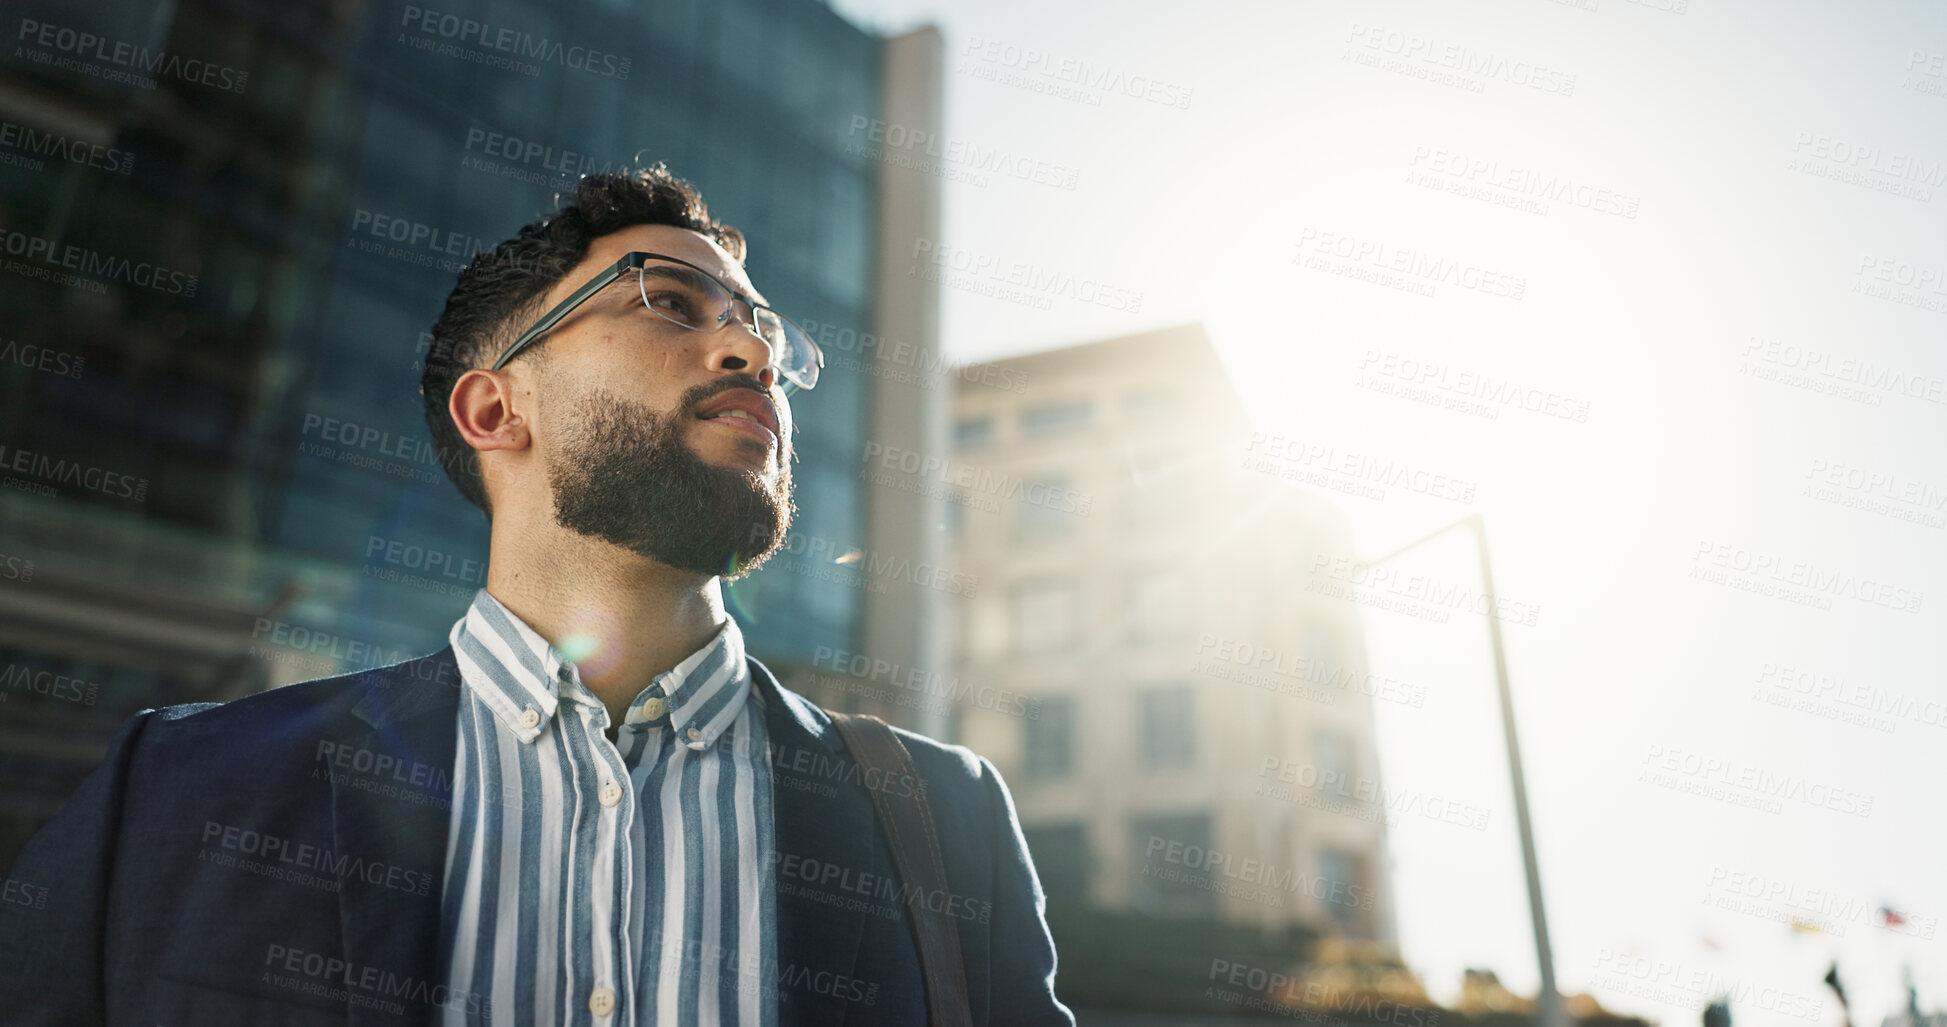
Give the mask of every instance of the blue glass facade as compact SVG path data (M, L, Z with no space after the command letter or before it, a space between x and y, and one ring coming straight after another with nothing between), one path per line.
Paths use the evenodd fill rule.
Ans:
M20 49L0 56L0 348L0 462L24 451L26 472L0 496L1 554L19 549L67 583L205 600L246 618L254 655L301 656L312 674L433 650L484 576L488 524L445 480L419 412L417 389L426 336L461 265L553 207L579 174L658 160L698 186L714 212L749 238L748 273L779 309L804 322L871 325L875 164L844 152L848 124L879 112L881 42L812 0L365 3L101 0L12 4ZM828 539L862 538L864 509L851 462L865 440L868 378L840 367L795 399L799 532ZM804 574L761 572L732 589L753 652L780 665L808 663L816 646L853 647L861 612L857 587ZM78 462L143 483L139 493L67 481L48 459ZM94 726L109 731L127 711L105 693ZM137 654L120 657L122 669L176 681ZM81 365L76 375L36 367L43 352ZM292 675L232 677L230 694ZM14 645L29 666L71 658ZM172 700L165 688L141 690L141 706ZM27 705L8 704L1 717L34 719Z

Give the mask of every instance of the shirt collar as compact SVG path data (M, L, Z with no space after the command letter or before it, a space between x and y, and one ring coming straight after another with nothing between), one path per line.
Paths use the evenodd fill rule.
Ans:
M463 618L455 622L449 637L464 681L511 733L524 742L534 741L551 722L561 700L602 704L581 681L575 664L483 588ZM666 723L675 730L677 740L693 749L707 748L730 727L753 690L740 629L729 619L716 636L672 669L661 674L631 702L620 730L644 730ZM660 718L648 718L650 699L661 699L665 711Z
M733 619L729 621L711 641L666 673L660 674L631 704L624 717L622 730L647 730L658 725L660 719L649 717L651 699L662 699L667 721L679 742L697 750L708 747L730 727L752 693L752 682L740 630Z

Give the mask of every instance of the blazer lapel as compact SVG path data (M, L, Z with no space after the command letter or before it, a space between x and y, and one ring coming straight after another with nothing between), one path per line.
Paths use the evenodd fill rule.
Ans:
M365 694L352 711L370 730L354 743L371 755L371 772L335 774L332 781L334 839L339 856L358 862L343 878L339 910L349 971L353 977L374 970L380 993L406 1006L406 1021L428 1023L434 1019L433 996L444 983L444 968L437 966L444 861L448 837L460 678L450 646L424 658L366 673ZM397 1025L401 1020L355 1003L349 1009L351 1025Z
M779 1023L843 1023L849 1006L842 995L830 994L804 982L853 977L866 924L863 903L842 901L848 894L822 882L826 873L844 874L856 881L863 874L884 872L875 865L876 821L868 794L859 786L837 731L823 711L800 696L781 687L762 664L752 658L753 683L764 695L772 766L774 839L778 853L772 864L777 894L777 943Z

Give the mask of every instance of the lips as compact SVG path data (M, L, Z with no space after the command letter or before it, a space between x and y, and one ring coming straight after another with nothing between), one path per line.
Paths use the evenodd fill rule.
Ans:
M751 389L737 388L727 390L712 398L697 409L696 416L702 420L730 420L732 427L740 427L745 424L752 424L763 429L775 440L780 434L779 419L775 408L767 397Z

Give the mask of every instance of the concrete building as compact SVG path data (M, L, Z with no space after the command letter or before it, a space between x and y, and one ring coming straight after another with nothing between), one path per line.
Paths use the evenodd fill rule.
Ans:
M993 759L1011 784L1050 902L1278 927L1297 924L1351 939L1392 942L1394 933L1369 684L1360 623L1352 606L1303 591L1305 552L1349 549L1349 526L1337 508L1247 464L1248 421L1204 330L1192 324L961 368L957 376L953 458L928 472L946 496L954 571L977 581L972 593L950 596L953 652L956 740Z

